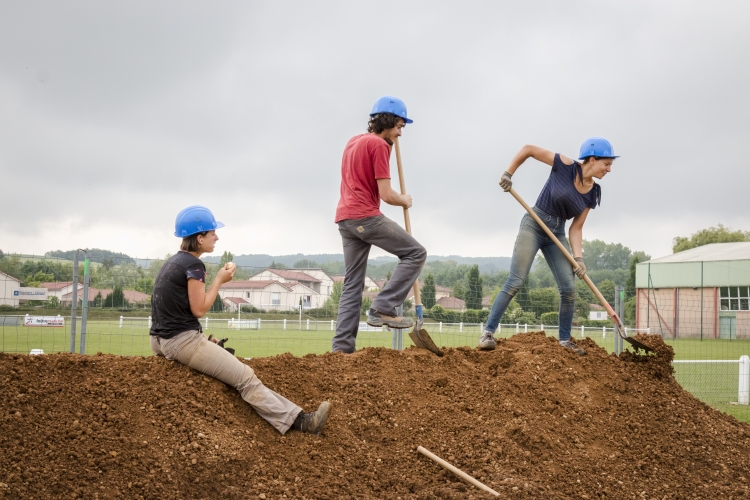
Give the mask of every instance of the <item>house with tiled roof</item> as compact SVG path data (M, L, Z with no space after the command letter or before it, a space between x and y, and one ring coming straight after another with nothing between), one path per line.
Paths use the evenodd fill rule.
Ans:
M130 305L139 305L144 306L150 303L150 295L134 290L122 289L124 298L128 301ZM113 289L100 289L89 287L88 292L88 302L91 307L100 294L102 302L113 292ZM60 300L61 306L70 306L71 304L73 293L71 288L71 291L61 296ZM83 286L80 285L77 292L78 304L81 304L83 299ZM114 307L121 307L121 304L114 304Z
M48 297L55 296L62 301L62 297L67 294L72 293L73 289L73 281L63 281L61 282L44 282L37 285L41 288L46 288L48 292ZM79 290L82 289L83 285L80 281L78 285Z
M461 299L454 297L442 297L436 301L436 305L440 305L442 307L447 310L451 310L458 311L462 312L466 310L465 301Z
M381 289L374 280L372 280L369 276L365 276L365 280L363 286L363 290L370 292L377 292L381 290ZM343 284L345 276L343 275L331 275L333 282L340 282Z
M297 310L301 302L303 309L320 308L325 300L321 295L301 282L293 281L282 282L278 280L236 280L225 283L220 287L219 294L223 301L232 298L241 298L249 305L263 311L292 311Z

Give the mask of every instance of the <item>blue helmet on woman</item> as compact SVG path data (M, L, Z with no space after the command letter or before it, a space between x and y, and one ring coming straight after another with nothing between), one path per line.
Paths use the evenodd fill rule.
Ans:
M216 220L214 216L210 210L203 206L195 205L186 208L179 212L176 218L175 225L175 237L185 238L198 233L209 231L224 227L224 224Z
M413 123L413 120L407 117L407 109L404 103L401 99L391 96L384 96L377 100L372 109L370 116L373 116L382 113L390 113L404 119L405 123Z
M615 156L613 148L609 141L600 137L590 137L581 145L580 150L579 161L589 157L610 158L619 158L619 156Z

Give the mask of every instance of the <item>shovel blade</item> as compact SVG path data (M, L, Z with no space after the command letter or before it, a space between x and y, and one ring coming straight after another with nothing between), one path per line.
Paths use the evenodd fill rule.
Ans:
M444 353L438 348L432 339L429 334L425 329L421 329L417 331L415 327L415 330L410 333L410 337L416 333L420 340L424 348L434 353L439 357L443 357Z
M631 344L636 350L641 349L648 353L655 353L655 351L650 347L636 340L631 337L625 336L621 336L625 341Z

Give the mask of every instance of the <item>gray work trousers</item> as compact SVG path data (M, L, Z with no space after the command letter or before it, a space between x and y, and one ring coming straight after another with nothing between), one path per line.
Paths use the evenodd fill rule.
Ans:
M289 429L302 409L287 399L264 386L252 369L222 347L210 341L198 330L189 330L168 339L150 335L152 352L169 360L175 360L189 367L219 380L236 389L244 400L263 418L283 434Z
M399 225L383 215L363 219L343 220L338 223L340 234L342 238L345 267L345 276L342 293L339 304L336 332L332 344L332 352L354 353L361 311L362 297L370 247L374 245L397 256L400 260L390 280L374 299L371 307L374 311L391 316L396 316L396 308L404 302L413 284L418 277L426 260L427 253L424 247L420 244Z

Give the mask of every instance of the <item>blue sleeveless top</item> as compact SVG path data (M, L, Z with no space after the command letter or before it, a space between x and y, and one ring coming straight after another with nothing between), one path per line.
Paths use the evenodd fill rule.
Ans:
M547 214L569 220L580 214L587 208L593 209L600 204L601 196L601 187L595 182L591 190L585 194L581 194L575 187L575 179L577 175L583 180L582 168L580 163L574 161L573 165L568 165L562 162L559 154L555 154L551 173L536 202L535 206Z

